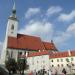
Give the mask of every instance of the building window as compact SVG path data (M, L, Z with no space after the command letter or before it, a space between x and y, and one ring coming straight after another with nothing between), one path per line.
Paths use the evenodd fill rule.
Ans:
M57 59L57 62L59 62L59 59Z
M65 65L70 66L68 64Z
M13 56L13 51L11 51L11 59Z
M19 52L19 55L22 55L22 52Z
M60 67L59 63L57 66Z
M50 61L53 62L53 60Z
M61 62L63 62L63 59L61 59Z
M9 59L10 57L10 53L7 49L6 54L6 55Z
M63 67L63 64L60 65Z
M6 55L9 55L9 51L7 49Z
M14 30L14 25L13 26L12 24L11 29Z
M37 62L38 64L38 61Z
M51 66L54 67L54 65Z
M71 58L71 62L72 61L75 59Z
M24 53L26 56L26 51Z
M71 65L74 66L74 64Z
M70 59L66 58L66 61L69 62L69 60Z

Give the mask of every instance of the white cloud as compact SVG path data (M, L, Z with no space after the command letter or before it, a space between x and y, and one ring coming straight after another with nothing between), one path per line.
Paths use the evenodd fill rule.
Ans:
M1 41L0 43L0 51L2 48L3 43Z
M59 45L67 44L65 43L68 41L73 37L75 37L75 23L72 23L74 24L70 24L67 28L66 31L62 32L61 33L61 34L55 37L54 36L54 41Z
M48 40L46 41L51 40L50 38L52 37L53 31L53 27L51 23L50 22L46 22L40 21L42 22L38 21L31 21L33 22L29 22L29 24L27 24L22 30L21 28L19 32L25 34L34 35L39 36L44 40Z
M1 52L3 47L3 43L1 41L0 44L0 54L1 56Z
M38 19L34 20L36 19L30 19L28 23L28 24L25 25L23 29L22 27L19 31L19 33L30 35L33 35L38 36L42 38L42 40L49 41L51 41L53 39L56 44L56 45L61 46L62 46L68 42L70 40L71 40L72 37L75 37L75 23L68 25L68 26L65 31L61 31L57 30L57 32L54 28L54 24L53 24L50 22L49 22L48 18L49 20L48 16L58 13L60 13L62 10L62 8L58 6L55 7L55 6L52 7L47 10L48 11L42 14L39 14L40 17L41 16L46 16L41 18L42 19L35 17ZM29 18L34 15L39 15L37 14L40 13L41 10L39 8L35 8L36 9L34 12L34 8L30 8L29 9L26 14L25 17L28 18ZM74 11L71 11L73 12L67 15L68 16L73 14L74 17ZM58 34L59 31L60 34ZM59 29L58 27L57 29ZM69 20L69 17L68 18Z
M55 41L57 45L62 45L66 43L66 41L70 39L71 35L69 33L63 32L62 31L61 35L59 35L55 37L54 36L54 41Z
M61 21L70 21L74 19L75 17L75 11L74 9L71 13L67 14L64 13L60 14L61 15L57 18Z
M68 27L67 32L69 32L75 34L75 23L72 24Z
M29 8L25 15L25 18L29 18L34 15L41 12L40 9L41 8Z
M50 15L54 14L58 13L62 11L62 8L59 6L53 6L49 8L46 13L47 16L52 16Z

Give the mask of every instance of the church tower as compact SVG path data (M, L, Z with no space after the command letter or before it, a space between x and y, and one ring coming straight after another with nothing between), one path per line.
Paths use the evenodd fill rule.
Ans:
M7 26L5 40L4 39L3 49L1 55L1 64L5 64L6 57L7 51L8 38L9 37L13 37L17 38L18 25L18 20L16 15L16 11L15 2L14 3L11 16L8 18Z
M8 18L7 28L6 33L7 38L9 36L13 37L17 37L18 25L18 20L16 15L16 11L15 2L14 3L11 16Z

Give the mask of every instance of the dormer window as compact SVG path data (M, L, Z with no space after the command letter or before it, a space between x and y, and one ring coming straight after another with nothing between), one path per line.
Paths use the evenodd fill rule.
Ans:
M12 25L11 29L14 30L14 25Z

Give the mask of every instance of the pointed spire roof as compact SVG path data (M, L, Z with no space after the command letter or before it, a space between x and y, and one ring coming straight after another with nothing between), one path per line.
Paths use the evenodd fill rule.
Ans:
M9 18L9 19L18 20L16 16L16 5L14 0L13 8L12 9L12 13L10 17Z
M16 8L15 1L13 6L12 13L15 14L16 14Z
M51 40L51 43L53 43L53 40Z

